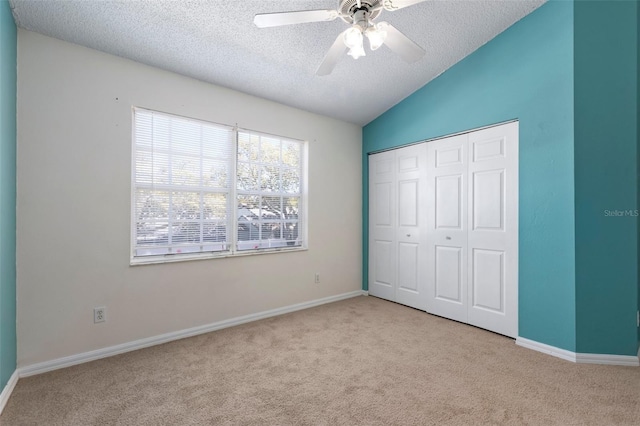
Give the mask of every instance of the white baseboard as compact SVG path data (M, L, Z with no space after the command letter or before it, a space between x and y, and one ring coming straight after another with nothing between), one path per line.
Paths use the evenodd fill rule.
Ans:
M5 407L18 381L19 373L17 369L10 377L2 392L0 392L0 415Z
M594 354L576 353L577 363L594 364L608 365L629 366L633 366L637 367L640 366L640 361L638 356L611 355L609 354Z
M577 353L552 346L521 337L517 337L516 344L523 347L576 363L595 364L629 366L640 366L640 350L638 356L620 355L598 354Z
M198 335L254 321L289 313L313 307L362 295L362 290L350 292L314 300L256 313L178 331L164 334L104 348L30 365L18 369L19 377L26 377L43 373L120 354L181 339Z
M552 346L541 343L518 336L516 339L516 345L520 346L556 357L567 360L567 361L576 362L576 354L573 352Z

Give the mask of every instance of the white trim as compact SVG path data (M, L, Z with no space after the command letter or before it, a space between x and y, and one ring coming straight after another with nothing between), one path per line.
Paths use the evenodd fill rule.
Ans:
M573 352L552 346L541 343L518 336L516 339L516 345L520 346L543 353L566 360L572 362L576 362L576 354Z
M260 255L289 252L308 251L307 245L295 247L288 247L270 248L255 250L246 250L239 252L222 251L220 252L206 252L179 254L162 255L152 256L154 255L132 258L130 260L130 266L157 264L200 260L238 257Z
M462 135L474 132L515 122L519 122L518 118L508 120L475 128L461 131L454 133L437 136L430 138L417 141L410 142L405 144L369 152L368 151L367 155L371 155L396 149L413 145L435 141L441 139Z
M640 366L640 350L637 356L621 355L599 354L577 353L538 342L518 336L516 340L516 345L520 346L543 353L569 361L576 363L609 365L630 366Z
M15 370L9 379L7 383L4 388L0 394L0 415L5 407L18 381L20 374L18 370Z
M34 364L19 368L19 377L26 377L39 374L120 354L185 338L194 336L246 323L305 309L362 295L362 290L350 292L296 304L221 321L209 324L138 340L91 351Z
M638 356L613 355L607 354L599 354L577 353L576 355L577 363L609 365L628 366L632 366L636 367L640 366L640 360Z

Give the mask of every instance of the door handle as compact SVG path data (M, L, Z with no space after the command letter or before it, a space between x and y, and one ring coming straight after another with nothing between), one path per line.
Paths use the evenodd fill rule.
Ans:
M410 234L406 234L407 237L410 237L412 235Z
M450 236L446 236L446 240L451 240L451 237Z

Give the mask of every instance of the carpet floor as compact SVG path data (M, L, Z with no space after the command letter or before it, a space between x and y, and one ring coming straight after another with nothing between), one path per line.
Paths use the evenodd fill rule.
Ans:
M0 418L2 426L19 425L421 425L474 425L483 424L546 425L640 425L640 368L576 364L516 346L514 340L373 297L359 297L205 334L19 380Z

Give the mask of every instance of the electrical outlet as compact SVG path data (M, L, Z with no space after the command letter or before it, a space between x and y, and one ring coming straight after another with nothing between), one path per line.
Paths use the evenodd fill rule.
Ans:
M318 283L320 283L320 275L319 273L315 273L315 281L316 285Z
M98 323L107 321L106 320L106 307L94 307L94 323Z

